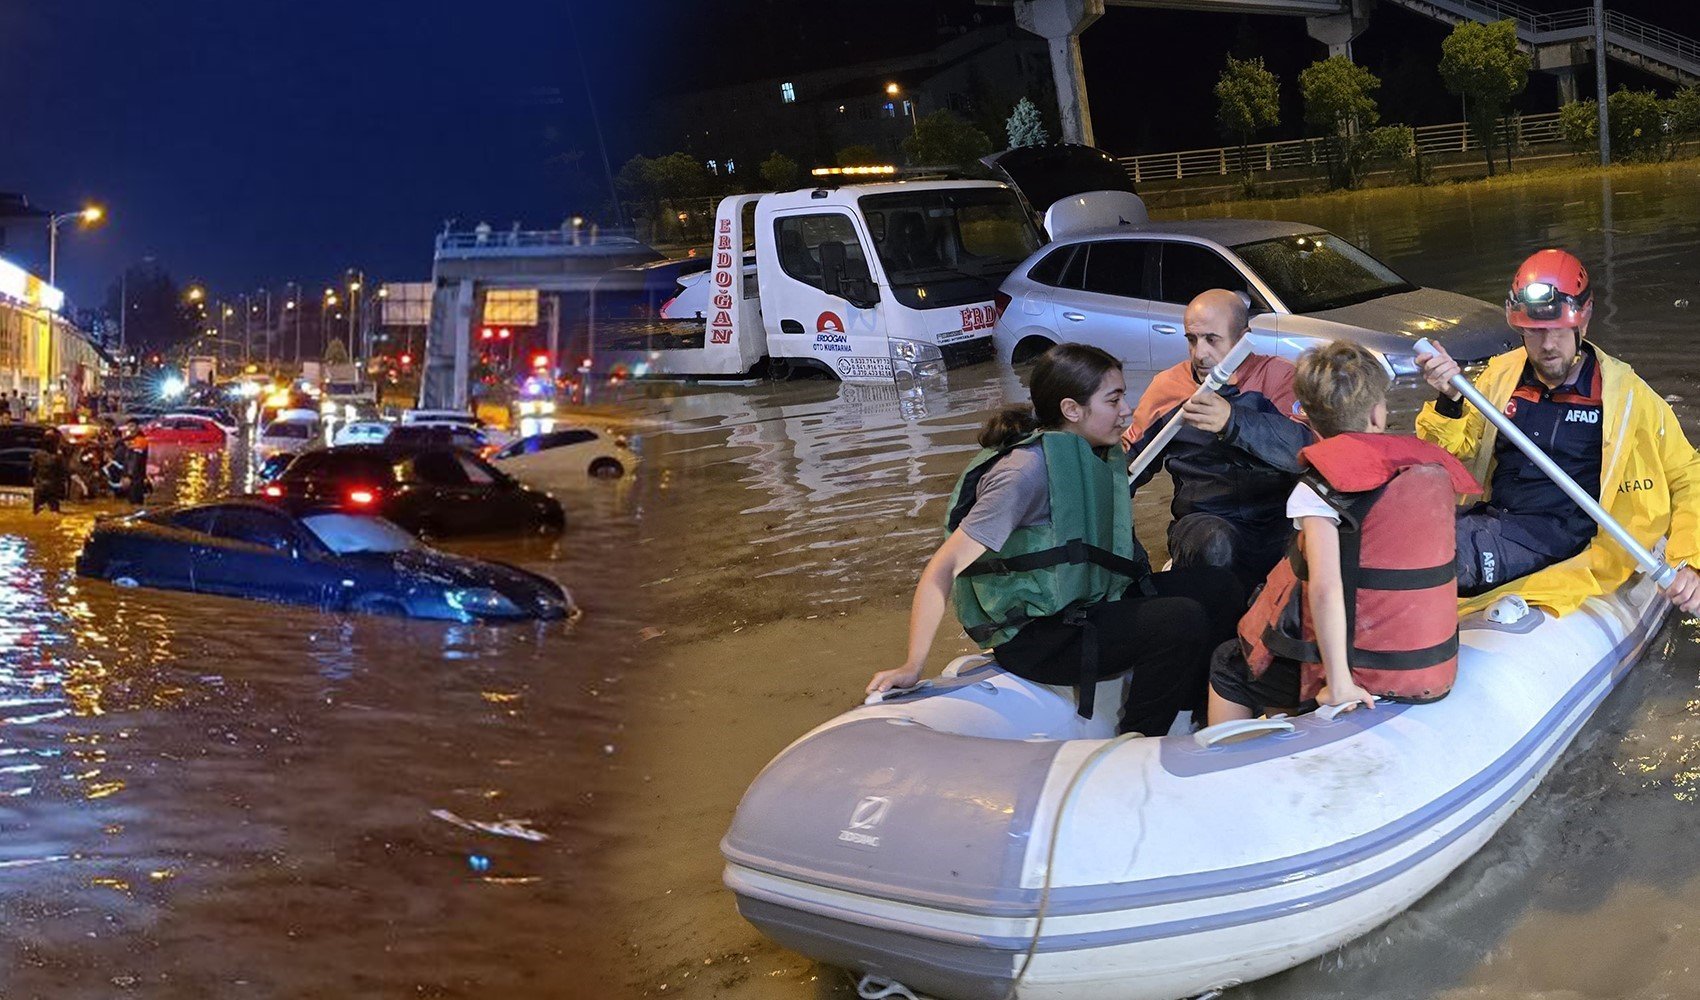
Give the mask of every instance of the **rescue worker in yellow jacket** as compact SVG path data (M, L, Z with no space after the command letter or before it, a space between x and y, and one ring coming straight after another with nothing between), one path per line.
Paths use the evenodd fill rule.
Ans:
M1491 359L1474 385L1639 540L1650 547L1666 538L1665 558L1672 563L1693 563L1700 555L1700 459L1668 403L1625 363L1584 342L1593 304L1587 272L1579 260L1562 250L1546 249L1529 257L1515 274L1506 305L1508 323L1522 334L1523 346ZM1440 394L1417 414L1416 433L1460 458L1480 482L1489 483L1488 499L1461 511L1457 520L1458 583L1463 613L1482 608L1511 592L1562 615L1578 608L1587 597L1612 592L1635 572L1634 559L1604 533L1554 484L1447 384L1460 370L1443 348L1416 358L1426 381ZM1686 613L1700 613L1700 575L1685 566L1666 593Z

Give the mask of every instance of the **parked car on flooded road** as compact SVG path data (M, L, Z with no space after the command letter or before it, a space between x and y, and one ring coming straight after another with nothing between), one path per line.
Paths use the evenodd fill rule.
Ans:
M295 453L311 447L319 440L319 424L316 418L311 419L279 418L266 425L256 441L256 453L263 460L275 455Z
M323 609L449 620L559 619L574 612L568 591L550 579L506 564L460 556L431 548L382 518L310 505L289 505L239 498L219 502L167 508L98 522L77 559L77 573L127 587L142 586L315 606Z
M530 489L469 451L440 445L405 445L388 443L380 445L355 445L303 452L261 490L263 496L284 501L303 501L382 516L416 534L438 537L479 534L559 532L565 525L565 514L560 503L547 494Z
M31 456L43 447L48 435L53 429L50 425L17 423L0 425L0 487L28 489L33 483Z
M160 417L144 425L143 430L151 445L186 445L222 447L227 441L227 434L217 423L208 417L186 414L172 414Z
M589 478L617 479L634 469L640 457L628 445L624 437L600 433L587 428L561 428L517 440L495 452L490 458L498 467L526 483L544 489L571 487Z
M1461 294L1414 285L1365 252L1333 234L1309 225L1261 220L1212 219L1141 224L1079 232L1051 242L1015 269L1000 288L994 344L1000 358L1019 365L1060 341L1080 342L1103 348L1135 370L1163 370L1188 357L1182 317L1190 300L1205 289L1224 288L1242 293L1252 306L1251 331L1259 351L1293 359L1309 347L1334 340L1352 340L1374 351L1393 377L1415 375L1414 344L1421 336L1437 339L1463 364L1483 360L1514 345L1516 339L1506 327L1502 308Z

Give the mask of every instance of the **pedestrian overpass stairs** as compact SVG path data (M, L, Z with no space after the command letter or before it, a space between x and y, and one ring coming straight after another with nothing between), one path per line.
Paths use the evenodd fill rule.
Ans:
M1386 2L1445 23L1515 21L1519 40L1535 54L1537 69L1560 69L1577 64L1576 52L1594 45L1595 27L1592 7L1556 13L1544 13L1504 0L1386 0ZM1604 14L1606 56L1679 84L1700 83L1700 42L1609 9Z

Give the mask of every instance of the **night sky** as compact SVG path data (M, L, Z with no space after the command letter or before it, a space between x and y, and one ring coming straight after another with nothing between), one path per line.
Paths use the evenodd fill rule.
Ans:
M544 229L606 196L578 53L594 90L615 169L636 150L621 124L656 93L717 81L762 78L834 61L853 61L930 46L936 16L1008 18L1007 11L958 0L873 0L822 3L785 0L630 0L620 3L550 0L374 2L370 0L172 0L152 5L117 0L0 3L0 191L23 191L37 206L66 211L93 197L110 206L110 225L90 232L62 231L60 282L82 305L96 304L124 265L151 255L181 281L201 279L225 295L299 279L311 287L358 266L378 281L428 278L432 238L447 219ZM1263 55L1284 81L1289 134L1300 134L1297 70L1324 54L1295 19L1112 8L1084 37L1083 48L1099 144L1120 154L1219 144L1210 89L1228 51ZM1382 99L1386 118L1423 123L1456 119L1456 100L1442 91L1433 70L1444 29L1383 3L1354 55L1387 80ZM1700 7L1647 0L1610 0L1609 6L1700 37ZM1528 101L1551 104L1552 84L1537 73ZM1551 11L1581 6L1578 0L1524 1ZM1613 66L1613 80L1644 86L1652 82Z

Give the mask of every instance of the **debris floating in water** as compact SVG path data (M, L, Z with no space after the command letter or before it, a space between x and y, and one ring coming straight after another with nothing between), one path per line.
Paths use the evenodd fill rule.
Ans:
M550 839L548 834L531 828L529 819L506 819L494 821L482 821L466 819L447 809L435 809L430 812L431 816L470 831L483 832L535 842L545 841Z
M1688 299L1683 298L1675 300L1674 305L1675 308L1682 309L1688 308L1690 303Z
M646 641L666 635L666 631L652 626L648 626L641 629L638 634L641 641Z
M1684 397L1679 394L1669 394L1664 397L1665 401L1673 403L1682 401Z

